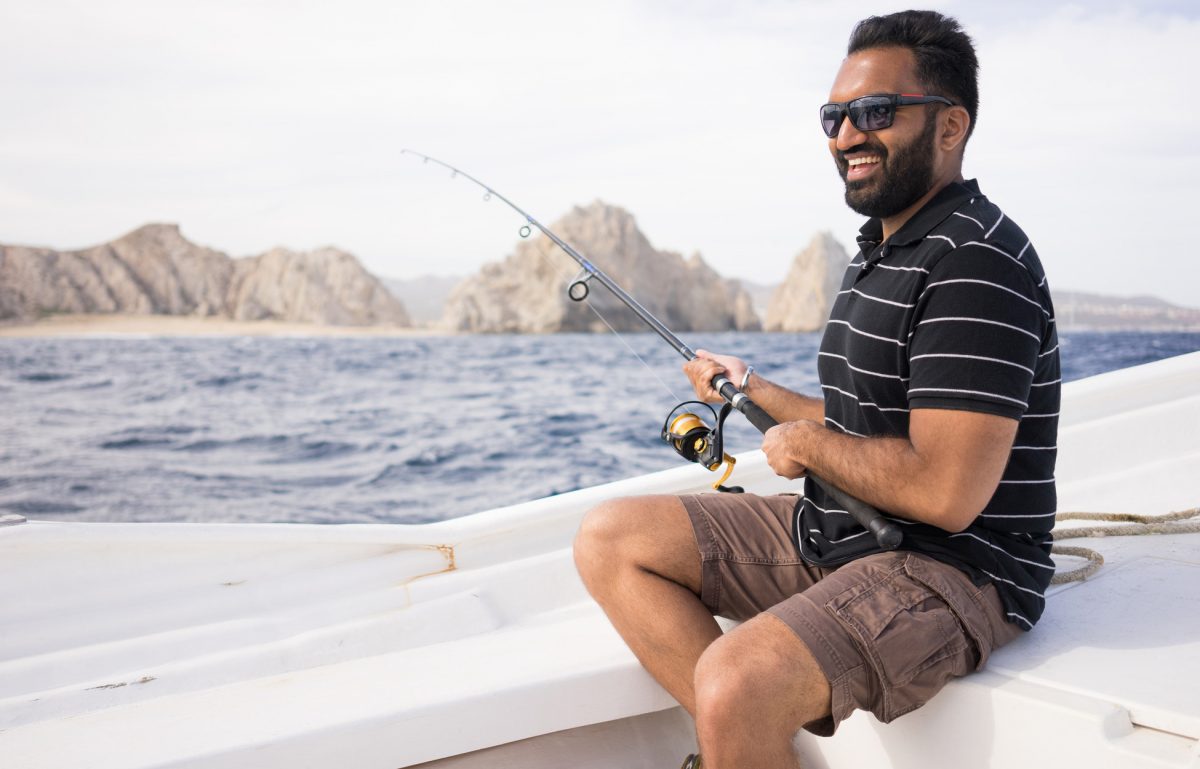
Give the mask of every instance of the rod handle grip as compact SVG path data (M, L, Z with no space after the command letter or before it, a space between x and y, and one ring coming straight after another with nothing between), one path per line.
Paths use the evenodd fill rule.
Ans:
M837 504L848 512L859 523L872 533L880 547L886 551L895 550L901 543L903 536L898 525L885 519L876 508L844 492L809 471L807 475L825 491Z
M894 550L900 545L903 538L902 532L896 524L885 519L876 508L846 493L808 471L807 476L817 484L861 525L870 531L881 548L886 551ZM713 379L712 386L729 402L748 419L753 426L763 433L778 424L776 420L736 387L726 376L719 375Z

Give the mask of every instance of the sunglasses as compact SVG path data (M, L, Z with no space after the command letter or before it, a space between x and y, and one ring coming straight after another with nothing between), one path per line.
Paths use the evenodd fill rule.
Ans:
M820 108L821 126L828 137L833 138L837 136L846 115L848 114L853 125L860 131L874 131L888 128L893 124L897 107L903 106L932 103L942 103L953 106L953 102L944 97L918 94L867 95L844 103L827 103Z

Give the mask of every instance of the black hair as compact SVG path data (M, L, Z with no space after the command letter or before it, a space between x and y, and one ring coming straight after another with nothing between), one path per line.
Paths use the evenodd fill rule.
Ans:
M882 16L871 16L859 22L851 34L847 55L872 48L901 47L912 50L916 61L916 75L930 94L947 97L967 110L970 118L968 139L975 128L978 108L978 61L972 40L955 19L934 11L909 10Z

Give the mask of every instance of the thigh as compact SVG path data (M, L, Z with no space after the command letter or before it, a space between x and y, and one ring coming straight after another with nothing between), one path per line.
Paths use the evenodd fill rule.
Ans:
M747 620L790 596L803 592L831 572L808 563L801 557L792 537L794 510L799 497L792 495L761 496L750 494L706 493L680 497L690 519L701 562L701 600L712 614L739 620Z
M963 571L920 554L900 551L867 556L847 564L805 593L787 599L768 610L789 625L814 655L831 687L831 712L828 718L806 727L818 734L832 734L839 723L855 709L867 710L886 723L922 705L949 681L981 667L992 650L1020 632L1003 620L1004 612L993 585L975 586Z
M684 586L696 594L700 593L701 567L689 518L679 497L666 495L650 495L606 500L586 514L577 533L574 549L575 560L588 586L612 577L624 567L631 567L655 574Z

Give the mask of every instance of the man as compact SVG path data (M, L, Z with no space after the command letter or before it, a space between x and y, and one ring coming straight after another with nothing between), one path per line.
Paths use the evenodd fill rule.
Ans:
M887 552L814 483L806 480L803 497L718 494L612 500L587 514L576 541L576 562L587 587L644 666L694 716L705 769L798 766L791 741L800 728L827 736L857 707L886 722L920 706L950 680L983 666L991 651L1034 626L1054 567L1048 555L1056 501L1053 475L1060 381L1053 311L1042 268L1028 238L962 174L964 150L977 116L977 63L971 41L954 20L933 12L911 11L863 20L856 28L820 119L851 208L869 218L824 332L818 363L823 397L801 396L761 376L739 358L703 352L684 368L700 397L719 401L708 382L723 372L781 424L766 433L762 448L773 471L789 479L812 473L885 512L905 533L900 550ZM713 614L743 621L723 636Z

